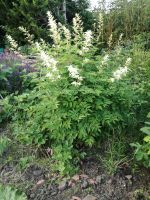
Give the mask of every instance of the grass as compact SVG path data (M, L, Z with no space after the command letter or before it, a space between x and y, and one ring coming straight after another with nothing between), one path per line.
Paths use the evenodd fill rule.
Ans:
M126 145L125 138L121 136L122 137L113 137L113 139L108 139L108 142L106 143L104 156L99 156L99 158L108 174L112 174L111 175L115 173L119 167L120 166L127 162L128 162L128 158L125 153L126 149Z

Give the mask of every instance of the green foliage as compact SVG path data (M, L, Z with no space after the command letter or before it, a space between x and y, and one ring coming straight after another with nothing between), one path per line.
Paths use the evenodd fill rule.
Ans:
M148 167L146 168L150 167L150 122L145 122L146 126L145 126L142 128L141 129L142 132L148 136L145 136L143 140L143 144L135 143L133 143L130 145L136 148L135 153L136 160L142 164L146 167ZM150 112L148 115L148 118L150 118Z
M21 170L23 170L29 166L29 162L30 164L33 159L33 156L25 156L21 158L20 158L19 162L19 166Z
M0 20L0 24L3 25L1 28L3 32L2 33L1 37L3 40L5 33L12 35L16 40L17 40L20 45L27 43L27 41L22 37L22 33L18 30L18 27L21 26L25 27L28 31L34 34L34 37L39 39L42 38L48 41L49 41L49 35L46 28L47 28L47 21L46 17L45 17L48 10L50 10L53 14L57 20L64 24L64 20L63 1L61 0L42 0L44 1L36 0L32 1L28 0L16 0L12 1L6 0L1 0L0 3L1 11ZM93 24L93 18L92 13L87 10L89 6L89 2L86 0L75 1L71 0L66 0L66 5L67 9L66 10L67 22L69 26L72 21L72 20L75 15L75 13L80 13L84 20L86 29Z
M116 43L120 34L123 34L123 37L127 40L131 40L136 35L143 35L147 38L144 42L148 41L150 25L149 17L150 0L129 0L131 1L123 0L113 0L110 2L108 2L109 6L109 12L108 9L108 5L106 6L104 2L106 1L101 1L99 8L99 9L96 10L95 14L98 15L100 11L103 15L104 20L104 24L103 37L105 42L107 42L107 37L108 39L111 34L113 34L113 38Z
M41 1L37 0L31 1L28 0L22 1L17 0L12 2L13 1L4 0L6 1L1 0L0 2L1 10L1 14L0 21L1 23L4 27L5 33L7 30L7 33L11 34L16 38L20 38L20 42L24 42L21 39L22 36L18 29L19 26L23 26L27 28L28 30L32 31L35 35L35 37L41 37L39 36L45 37L45 33L42 27L45 23L44 21L45 19L43 17L46 12L48 8L48 0Z
M106 43L108 39L111 34L113 34L114 43L116 43L120 34L123 34L123 38L131 42L134 37L134 36L141 35L140 36L145 38L144 43L148 42L149 43L149 36L150 24L149 15L150 1L148 0L129 0L131 1L123 0L113 0L109 2L106 3L110 5L105 6L107 5L106 4L105 0L101 2L99 7L94 13L95 16L96 14L96 18L100 13L102 13L104 22L103 21L104 25L103 36L104 40ZM150 46L146 46L149 48ZM108 9L109 6L109 11Z
M4 99L0 99L0 123L2 123L4 121L8 120L10 117L12 113L12 106L10 102L10 97L5 97Z
M1 136L0 139L0 155L1 157L3 153L6 149L7 148L10 141L6 136Z
M100 155L100 160L101 160L103 165L105 169L108 174L114 174L120 166L126 162L127 162L128 159L126 155L125 154L126 148L127 144L126 146L127 141L122 136L124 134L120 134L121 136L121 138L118 133L117 138L112 138L107 141L107 144L105 148L106 148L105 155L103 156Z
M141 126L145 120L147 113L147 109L149 108L150 96L150 83L149 79L150 75L150 51L145 51L143 46L141 46L142 42L139 47L138 43L134 43L134 46L131 52L133 56L133 60L132 71L130 75L130 77L132 80L132 84L136 92L135 99L136 97L135 103L137 104L138 102L139 106L138 110L135 111L136 118L139 124L138 126L141 127Z
M131 198L134 200L139 199L137 198L141 199L150 200L149 192L150 191L144 188L140 189L136 189L133 193L133 196Z
M5 187L1 185L0 186L0 198L3 200L27 200L27 198L24 193L20 194L17 190L12 189L10 186L5 186Z
M77 1L70 0L66 0L66 12L64 11L63 6L63 0L45 0L41 2L40 0L28 1L30 0L16 0L12 1L6 0L1 0L0 3L1 10L0 21L1 26L0 27L0 44L4 47L4 37L6 32L10 34L21 44L27 43L24 38L23 40L22 34L18 29L19 25L25 27L30 32L34 34L35 38L41 38L45 39L49 42L49 36L46 30L47 22L45 15L48 10L50 10L58 21L59 21L63 24L65 23L64 14L66 15L67 21L68 26L70 26L75 13L79 13L83 20L85 29L91 29L91 27L95 22L94 18L101 12L103 15L104 23L105 25L104 30L100 30L103 32L103 41L105 45L110 35L113 33L113 37L115 42L117 41L120 34L123 33L126 39L131 39L135 35L147 35L150 28L149 16L150 0L133 0L129 1L125 0L113 0L110 6L109 11L106 8L105 1L102 1L102 6L98 9L94 11L89 11L89 0L75 0Z

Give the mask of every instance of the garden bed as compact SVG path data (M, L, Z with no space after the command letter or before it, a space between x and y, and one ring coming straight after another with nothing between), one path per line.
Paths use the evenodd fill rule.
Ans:
M72 177L61 177L56 172L55 174L48 163L47 165L47 159L40 159L36 161L30 163L25 167L21 170L18 166L20 157L26 147L21 146L20 148L18 145L18 151L15 151L16 148L14 143L14 147L12 144L3 155L3 159L0 165L0 182L5 185L12 185L19 189L20 191L25 192L29 200L81 200L85 198L89 193L89 200L93 200L95 198L98 200L143 200L148 200L150 196L150 180L149 171L143 168L131 167L131 163L125 163L119 166L115 174L109 176L107 169L103 167L103 163L98 159L97 160L99 154L103 154L102 148L99 152L95 152L93 148L93 153L84 160L81 163L80 169L78 174ZM1 129L1 134L8 134L9 136L9 131ZM29 152L30 150L25 149Z

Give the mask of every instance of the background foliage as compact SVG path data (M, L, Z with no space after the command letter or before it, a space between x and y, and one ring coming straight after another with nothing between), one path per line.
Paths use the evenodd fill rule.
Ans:
M109 8L105 6L105 0L101 1L99 8L93 11L89 9L89 1L85 0L79 0L75 1L71 0L66 0L66 11L67 23L69 27L75 14L75 13L79 13L82 18L84 25L85 30L93 28L91 27L96 23L96 19L97 19L100 11L103 15L104 21L105 26L103 32L103 42L106 43L109 36L113 33L114 42L118 40L119 35L123 32L125 39L131 39L135 35L142 34L142 37L144 37L144 41L148 43L148 48L150 45L149 41L150 39L149 31L150 29L150 13L149 15L150 4L149 0L131 0L133 1L121 0L113 1L109 7ZM35 38L42 38L50 41L46 30L47 24L47 20L45 16L46 12L50 10L58 21L64 24L65 22L64 17L63 4L64 0L46 0L42 1L36 0L28 1L30 0L20 1L16 0L12 1L4 0L0 0L0 6L1 10L0 23L1 24L0 29L1 46L4 46L4 37L6 32L12 35L20 44L24 44L25 42L23 39L22 34L17 30L19 26L25 27L30 33L34 34Z
M48 39L48 35L46 30L47 24L47 18L45 17L48 10L52 10L51 11L55 17L59 22L64 23L63 12L62 8L63 0L46 0L42 1L38 0L31 0L33 1L27 0L23 1L17 0L13 1L5 0L0 0L0 4L1 14L0 18L1 30L3 30L0 37L4 39L5 32L12 35L17 41L18 39L19 44L24 44L25 40L24 42L21 32L18 31L18 26L22 26L26 28L33 34L34 34L35 38L41 38L49 40ZM75 15L75 13L80 13L85 23L85 27L89 28L93 22L92 19L92 13L87 10L89 3L87 0L83 0L77 1L68 0L66 1L67 11L66 9L67 20L68 26L72 21L72 20ZM4 46L4 43L0 44Z

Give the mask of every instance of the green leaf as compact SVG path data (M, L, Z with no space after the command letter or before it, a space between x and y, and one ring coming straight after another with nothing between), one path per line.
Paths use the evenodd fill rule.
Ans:
M144 127L140 129L142 132L148 135L150 135L150 127Z

